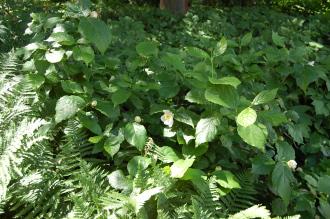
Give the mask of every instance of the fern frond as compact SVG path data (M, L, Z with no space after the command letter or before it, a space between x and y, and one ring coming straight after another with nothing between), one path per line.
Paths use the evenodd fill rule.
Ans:
M6 129L8 130L0 131L1 140L0 141L0 148L2 149L0 157L0 203L4 200L6 196L7 187L11 179L13 174L22 175L19 166L23 159L22 155L22 151L25 151L37 143L47 139L47 135L40 134L38 132L41 127L46 124L46 121L39 119L24 119L17 127L14 123Z
M229 217L228 219L250 219L257 218L266 219L270 219L270 211L266 209L266 207L259 205L255 205L247 209L241 211Z
M234 189L224 196L223 195L220 199L223 204L228 211L228 213L232 213L240 211L248 208L256 204L257 200L255 197L258 192L257 191L254 186L254 184L253 179L251 174L247 172L243 172L245 173L238 174L236 175L238 180L241 187L240 189Z

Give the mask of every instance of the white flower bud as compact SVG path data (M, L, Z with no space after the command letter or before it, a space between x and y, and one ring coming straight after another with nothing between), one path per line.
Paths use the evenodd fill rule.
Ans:
M141 123L142 120L140 116L135 116L134 121L137 123Z
M295 160L291 160L287 161L287 164L290 169L295 170L297 168L297 164Z

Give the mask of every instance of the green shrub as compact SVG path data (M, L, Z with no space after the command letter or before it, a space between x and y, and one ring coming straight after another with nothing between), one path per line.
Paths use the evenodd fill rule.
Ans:
M0 64L0 97L2 101L0 105L0 170L0 208L6 216L13 215L20 218L197 218L270 218L270 208L273 216L301 214L302 218L329 217L329 152L330 148L329 131L330 98L329 94L329 48L326 44L327 26L318 16L295 17L276 12L263 7L249 8L216 9L197 5L184 17L179 18L154 9L130 7L117 11L118 18L105 21L95 17L90 4L68 4L66 9L53 13L31 13L31 21L25 31L29 44L2 58Z

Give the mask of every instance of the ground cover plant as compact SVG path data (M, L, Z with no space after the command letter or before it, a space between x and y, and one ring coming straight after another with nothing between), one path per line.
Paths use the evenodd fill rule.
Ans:
M6 14L2 15L3 20L0 24L0 45L8 45L1 48L0 68L0 216L4 218L256 218L330 218L330 161L329 120L330 108L329 81L330 59L330 24L325 14L305 16L285 14L265 6L217 8L194 3L186 15L178 16L147 6L139 6L113 1L78 1L64 4L46 2L47 12L34 12L28 5L26 11L32 10L24 32L16 30Z

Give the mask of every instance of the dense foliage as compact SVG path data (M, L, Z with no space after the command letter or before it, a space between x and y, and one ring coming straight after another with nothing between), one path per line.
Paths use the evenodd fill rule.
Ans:
M77 3L55 4L45 2L38 13L33 13L30 2L14 11L9 10L1 15L0 34L1 51L0 68L0 215L9 218L234 218L268 218L290 216L294 218L330 218L330 141L329 137L330 91L330 21L323 15L298 16L287 15L263 6L247 8L217 8L194 4L185 16L178 17L153 8L114 4L107 8L104 0L95 5L85 0ZM24 34L11 18L21 19L20 12L29 12L30 19L19 22L27 25ZM44 6L48 11L41 12Z

